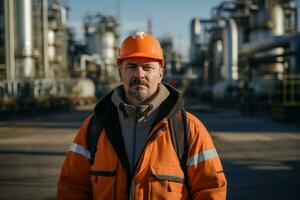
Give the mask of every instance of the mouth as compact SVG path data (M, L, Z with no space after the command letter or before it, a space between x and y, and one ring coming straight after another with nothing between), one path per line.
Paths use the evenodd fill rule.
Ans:
M144 91L148 89L148 87L142 84L138 84L131 86L132 89L136 91Z
M140 87L141 86L145 87L149 87L149 85L147 81L143 80L134 80L130 82L130 87L136 86Z

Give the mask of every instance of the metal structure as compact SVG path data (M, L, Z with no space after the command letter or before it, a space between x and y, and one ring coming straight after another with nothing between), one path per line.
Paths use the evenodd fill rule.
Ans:
M191 22L191 36L190 58L190 62L194 65L201 64L201 43L203 46L203 41L202 36L203 38L203 32L200 19L198 18L194 18Z
M0 30L1 40L0 47L1 51L0 84L0 111L20 110L43 105L47 106L52 105L65 104L72 91L72 84L67 67L67 45L66 22L66 9L60 5L57 0L47 1L49 0L4 0L0 2L0 17L2 22Z
M202 63L202 67L206 68L207 76L202 78L202 86L210 86L214 99L234 103L239 102L242 108L248 110L258 109L259 105L262 107L271 107L275 105L281 105L282 107L295 106L300 103L298 82L300 71L300 34L297 30L297 8L294 0L236 0L234 1L225 1L212 9L211 15L211 19L203 19L193 20L191 32L196 34L195 27L200 24L201 37L207 37L208 44L201 40L201 43L196 42L195 37L191 38L191 47L200 46L204 52L204 56L198 56L198 63ZM272 98L272 104L267 100ZM287 98L292 99L290 104ZM192 58L192 63L196 62ZM190 56L195 59L195 56Z
M81 70L85 77L92 78L96 85L96 90L102 93L113 88L117 84L119 83L117 68L115 62L118 51L118 40L119 36L118 29L118 24L115 18L111 16L105 16L98 14L96 15L86 16L84 20L85 39L86 45L86 54L81 56ZM95 70L92 69L93 66L97 66Z

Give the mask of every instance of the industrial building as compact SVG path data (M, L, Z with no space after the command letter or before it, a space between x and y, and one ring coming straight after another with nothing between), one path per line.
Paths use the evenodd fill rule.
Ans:
M182 63L181 55L174 51L172 37L160 38L166 61L165 75L164 80L176 86L187 96L199 95L199 102L204 101L212 102L222 106L235 106L245 113L272 110L274 115L283 116L293 113L299 113L300 101L300 34L297 30L297 9L295 0L237 0L223 2L211 9L211 17L206 19L195 16L190 25L190 62ZM119 23L115 17L99 14L90 14L83 19L83 24L85 44L79 44L74 38L74 31L67 25L68 7L62 6L58 0L1 0L0 6L0 111L6 111L63 105L91 103L119 83L115 62L119 41Z
M230 106L239 106L242 112L246 112L273 110L273 114L281 116L292 113L299 113L300 101L300 34L297 30L297 9L295 0L238 0L234 1L225 1L211 10L211 19L206 19L194 18L191 22L191 65L199 68L201 83L202 88L210 88L210 90L200 91L205 97L205 93L209 92L212 100Z
M68 7L62 6L58 0L0 0L0 7L0 112L20 110L44 107L63 106L75 103L90 103L96 100L97 91L105 91L118 81L115 77L115 59L117 51L118 37L117 28L118 24L114 17L101 16L99 15L86 17L85 22L85 38L87 44L78 49L72 37L72 29L67 26Z
M84 22L84 27L85 39L86 45L84 54L80 55L80 66L82 74L82 78L87 78L93 81L95 85L96 89L97 97L99 97L109 90L110 90L119 83L118 74L116 66L116 57L118 52L119 36L118 27L118 23L114 16L106 16L99 14L94 15L90 15L85 17Z
M0 91L1 111L6 111L23 109L35 106L50 106L49 104L65 103L71 91L71 84L67 67L68 58L67 55L67 42L66 25L67 9L61 6L58 1L18 0L5 0L0 2L1 7L0 17L2 22L0 31L1 39L1 52Z

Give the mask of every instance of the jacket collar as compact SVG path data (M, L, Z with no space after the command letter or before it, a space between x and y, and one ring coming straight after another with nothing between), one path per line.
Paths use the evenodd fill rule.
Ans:
M159 118L162 118L167 117L167 118L171 117L175 114L181 109L183 108L184 104L184 102L182 96L179 91L170 85L166 83L162 83L164 87L168 90L169 94L161 103L160 105L154 102L154 104L158 105L159 113ZM94 112L99 114L100 116L103 109L106 109L108 104L111 104L118 105L118 102L125 102L123 98L120 98L126 94L124 94L124 89L121 89L122 86L119 86L117 90L119 98L117 96L116 102L113 102L116 100L112 100L113 92L114 94L115 90L111 91L107 95L103 97L95 107ZM150 110L155 109L155 107L154 107ZM153 101L156 101L154 97ZM108 115L106 116L110 116L112 115Z
M113 92L111 99L114 105L118 108L119 112L123 117L124 120L133 121L139 120L138 121L146 120L147 116L151 115L160 105L164 100L166 100L170 93L166 87L162 84L160 84L157 93L153 99L146 103L138 106L128 104L125 100L125 93L123 85L118 86Z

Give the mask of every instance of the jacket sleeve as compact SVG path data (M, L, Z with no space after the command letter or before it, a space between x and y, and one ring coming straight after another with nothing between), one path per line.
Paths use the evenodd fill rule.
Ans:
M187 115L189 127L189 148L187 162L187 169L189 185L191 199L198 200L225 200L226 196L227 184L220 159L215 148L211 138L203 124L194 116L189 113Z
M92 189L89 172L90 167L90 163L89 161L90 157L90 153L87 149L86 140L87 128L90 120L89 116L83 123L79 131L70 147L63 164L57 185L57 200L77 200L75 199L85 200L92 199Z

